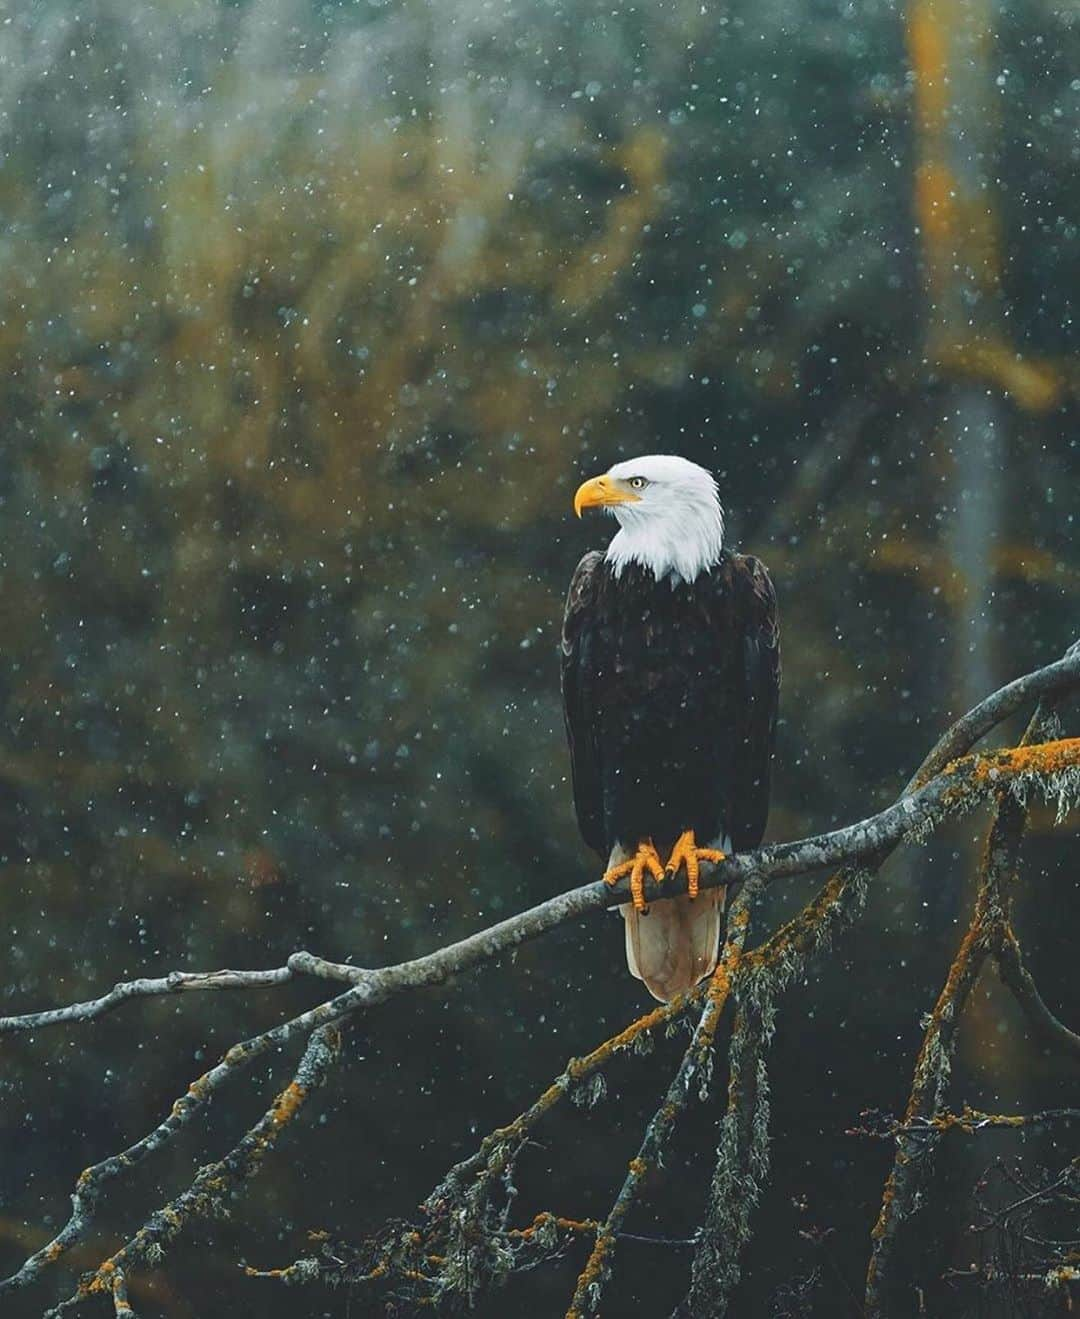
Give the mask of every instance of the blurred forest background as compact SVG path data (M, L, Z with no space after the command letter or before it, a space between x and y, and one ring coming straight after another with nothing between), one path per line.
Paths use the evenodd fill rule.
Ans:
M678 0L625 7L589 0L25 0L0 23L0 628L3 1011L24 1011L98 993L120 978L184 968L277 966L296 947L371 965L417 955L596 874L573 823L555 655L565 585L580 553L611 533L569 513L576 483L634 452L677 451L717 471L733 544L763 556L777 581L785 639L785 684L770 839L793 838L865 816L893 798L950 717L1004 680L1056 658L1077 635L1080 340L1080 7L981 0ZM415 1205L486 1130L516 1114L564 1065L648 1006L623 964L621 925L607 918L559 932L455 984L376 1009L350 1035L348 1065L226 1221L192 1233L131 1296L141 1315L360 1315L366 1300L244 1279L238 1260L270 1268L303 1254L309 1227L355 1238ZM919 1036L959 931L981 816L896 859L875 888L868 915L781 1011L774 1076L774 1175L737 1309L740 1316L851 1313L891 1147L846 1136L864 1107L900 1108ZM97 1023L4 1041L0 1071L0 1260L6 1273L62 1223L76 1172L142 1134L221 1050L318 996L305 983L270 992L141 1002ZM521 1213L604 1214L681 1045L617 1064L606 1104L553 1119L523 1167ZM1055 1165L1077 1151L1060 1136L947 1144L924 1225L936 1247L912 1263L933 1314L993 1313L940 1273L979 1256L968 1225L973 1181L997 1153ZM1076 1080L1028 1039L1022 1020L987 977L954 1074L955 1096L990 1109L1067 1103ZM1076 825L1044 814L1028 839L1018 921L1050 1004L1075 1015ZM290 1058L232 1084L207 1136L192 1132L113 1193L105 1222L112 1245L260 1113ZM634 1227L679 1235L699 1218L713 1149L711 1111L679 1145ZM682 1293L684 1259L624 1253L609 1313L666 1314ZM489 1313L562 1314L581 1260L575 1256L492 1299ZM5 1303L4 1315L39 1314L70 1274ZM773 918L811 895L807 879L771 898Z

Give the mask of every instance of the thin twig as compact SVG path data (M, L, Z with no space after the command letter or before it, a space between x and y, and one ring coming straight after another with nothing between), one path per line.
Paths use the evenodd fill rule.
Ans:
M899 1121L881 1121L879 1126L853 1129L847 1133L879 1139L894 1139L901 1132L933 1130L939 1132L957 1131L973 1135L989 1130L1000 1129L1013 1130L1051 1125L1056 1123L1080 1121L1080 1108L1059 1108L1042 1110L1030 1113L992 1114L966 1106L958 1113L941 1110L928 1117L916 1117L907 1122ZM871 1115L880 1121L881 1115L874 1111Z

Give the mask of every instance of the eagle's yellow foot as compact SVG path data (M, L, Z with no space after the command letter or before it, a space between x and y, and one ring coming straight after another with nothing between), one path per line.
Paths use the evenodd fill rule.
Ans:
M603 881L612 886L626 875L630 876L631 899L635 910L640 912L646 910L644 895L644 879L646 870L658 884L664 877L664 869L659 854L650 839L640 840L635 855L627 860L609 868L603 876Z
M688 896L695 899L699 892L700 862L705 861L716 863L724 861L727 854L718 849L697 847L694 832L689 829L679 837L668 859L666 870L666 875L669 879L677 873L681 865L685 864L688 878Z

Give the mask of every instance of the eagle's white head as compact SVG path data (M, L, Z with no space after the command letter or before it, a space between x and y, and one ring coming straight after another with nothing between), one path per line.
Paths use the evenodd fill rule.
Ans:
M627 564L635 562L651 570L658 581L670 574L674 585L679 580L691 582L718 562L722 551L724 523L717 485L710 471L676 455L649 455L616 464L607 473L583 483L575 495L574 508L579 518L586 507L603 507L612 513L621 526L605 553L617 578Z

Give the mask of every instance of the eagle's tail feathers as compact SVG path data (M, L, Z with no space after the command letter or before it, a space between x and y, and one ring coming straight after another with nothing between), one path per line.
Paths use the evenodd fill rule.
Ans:
M642 981L656 1000L667 1002L691 988L715 969L718 957L726 894L725 887L713 887L693 899L684 895L652 902L646 912L638 912L630 903L620 907L625 923L627 961L630 972Z

